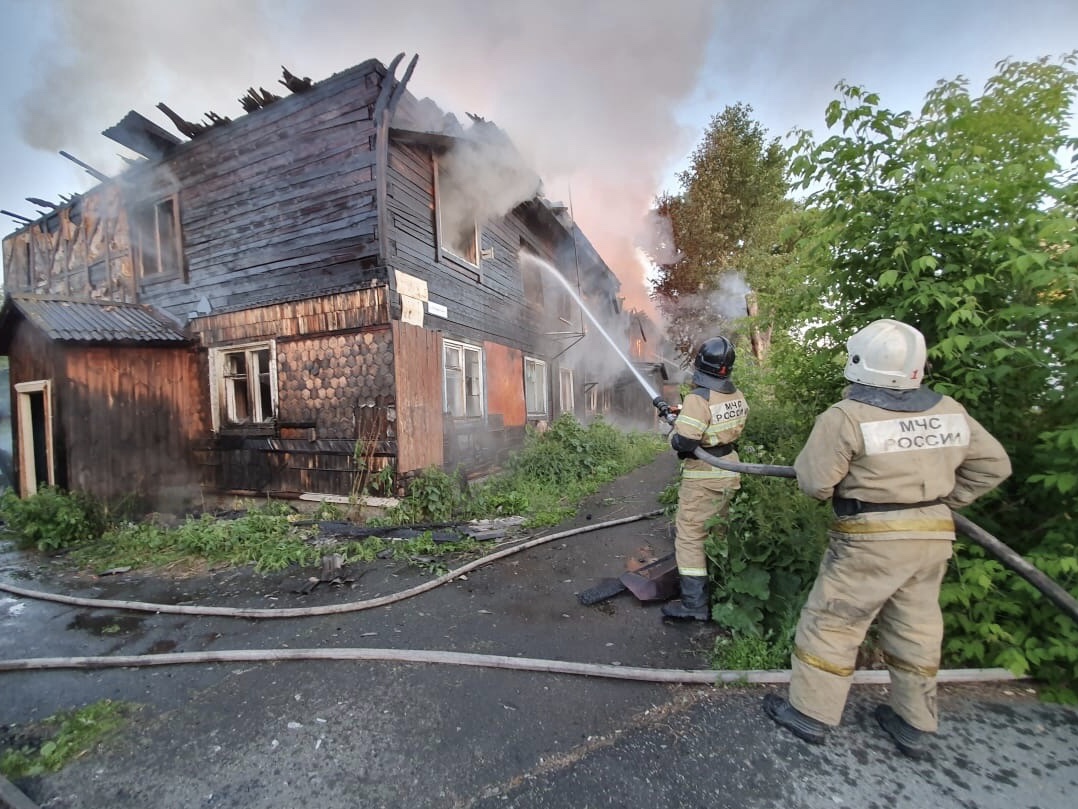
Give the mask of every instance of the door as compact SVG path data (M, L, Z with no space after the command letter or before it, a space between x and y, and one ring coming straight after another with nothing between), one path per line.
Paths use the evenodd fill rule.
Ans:
M55 466L54 462L51 383L48 379L16 384L17 402L17 417L20 496L27 497L35 494L42 485L55 485Z

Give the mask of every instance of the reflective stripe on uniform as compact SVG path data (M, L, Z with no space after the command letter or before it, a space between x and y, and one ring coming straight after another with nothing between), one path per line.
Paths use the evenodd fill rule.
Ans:
M706 568L678 567L678 571L679 575L700 577L709 575Z
M889 667L927 678L933 678L937 676L938 672L938 666L921 666L898 658L885 652L883 656L885 664Z
M837 666L826 661L800 648L795 646L794 651L794 655L807 666L841 677L849 677L853 675L855 667Z
M928 533L954 533L953 519L924 518L922 519L906 519L878 522L835 520L831 525L831 530L847 534L870 534L899 532Z
M739 473L712 467L711 469L705 470L683 470L682 477L688 479L713 479L738 477Z
M677 421L702 433L707 429L708 425L707 423L688 416L683 413L678 416Z

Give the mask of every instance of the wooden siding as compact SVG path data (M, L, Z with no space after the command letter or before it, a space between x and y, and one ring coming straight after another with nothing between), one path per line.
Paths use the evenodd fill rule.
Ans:
M24 227L3 240L4 289L11 291L132 302L136 300L133 257L127 217L118 184L106 183L68 205L61 207L34 224Z
M123 493L133 495L155 509L184 510L199 503L200 479L195 450L209 432L208 394L197 352L189 348L143 347L86 347L71 344L64 348L66 379L59 381L57 399L70 488L88 491L109 500Z
M361 329L388 324L386 286L374 286L368 288L333 294L318 298L267 305L226 313L195 318L188 326L190 332L206 346L211 347L253 340L298 337Z
M397 320L393 325L394 342L396 346L396 431L398 447L397 470L401 475L432 467L443 466L443 437L441 339L438 334Z
M431 151L420 147L391 142L388 166L388 266L422 279L427 283L430 300L446 306L451 330L456 336L478 341L491 340L540 356L549 353L544 327L525 303L523 281L517 259L522 235L536 240L535 234L515 214L480 225L480 247L489 256L481 259L481 274L450 257L438 259L434 217L434 183ZM431 318L428 328L440 328L443 321ZM550 256L549 249L540 242L536 248Z
M197 353L187 347L106 347L52 343L35 328L23 320L15 328L10 350L12 392L16 383L47 379L53 384L53 424L57 486L87 492L109 502L131 497L149 509L180 510L199 504L201 476L196 449L208 431L208 414L203 404L207 397Z
M361 491L367 478L391 462L396 450L392 424L395 416L394 343L390 326L384 285L312 299L271 305L200 318L191 322L191 330L207 348L260 340L277 341L278 416L273 435L244 435L242 431L223 430L211 442L216 484L221 489L283 493L313 492L348 496Z

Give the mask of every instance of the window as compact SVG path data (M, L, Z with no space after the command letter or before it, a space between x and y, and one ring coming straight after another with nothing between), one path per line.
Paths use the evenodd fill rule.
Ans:
M526 408L528 416L540 416L544 417L548 414L547 395L547 367L545 361L524 357L524 380Z
M559 371L560 393L560 405L562 413L572 413L574 410L574 398L573 373L571 369L561 368Z
M144 280L173 277L181 275L184 267L178 205L175 196L158 202L143 205L133 213L134 235L141 259L141 272Z
M277 387L274 344L264 343L226 349L217 349L212 351L212 367L216 382L211 389L215 395L213 407L215 429L232 427L257 426L271 426L277 410Z
M521 272L525 301L530 307L542 310L544 305L544 294L543 279L540 272L538 255L521 236L519 255L522 260L518 261Z
M477 418L483 416L482 352L480 348L460 343L445 341L443 345L444 351L444 391L445 411L455 418Z
M438 247L441 254L445 253L476 268L479 264L479 237L474 204L467 196L467 189L460 178L450 170L443 159L434 158L434 181Z

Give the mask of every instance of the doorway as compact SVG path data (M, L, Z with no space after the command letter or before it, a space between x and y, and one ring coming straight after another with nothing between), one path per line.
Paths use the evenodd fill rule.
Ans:
M55 485L55 465L54 461L51 383L49 379L15 384L17 402L18 448L20 495L26 497L35 494L40 486Z

